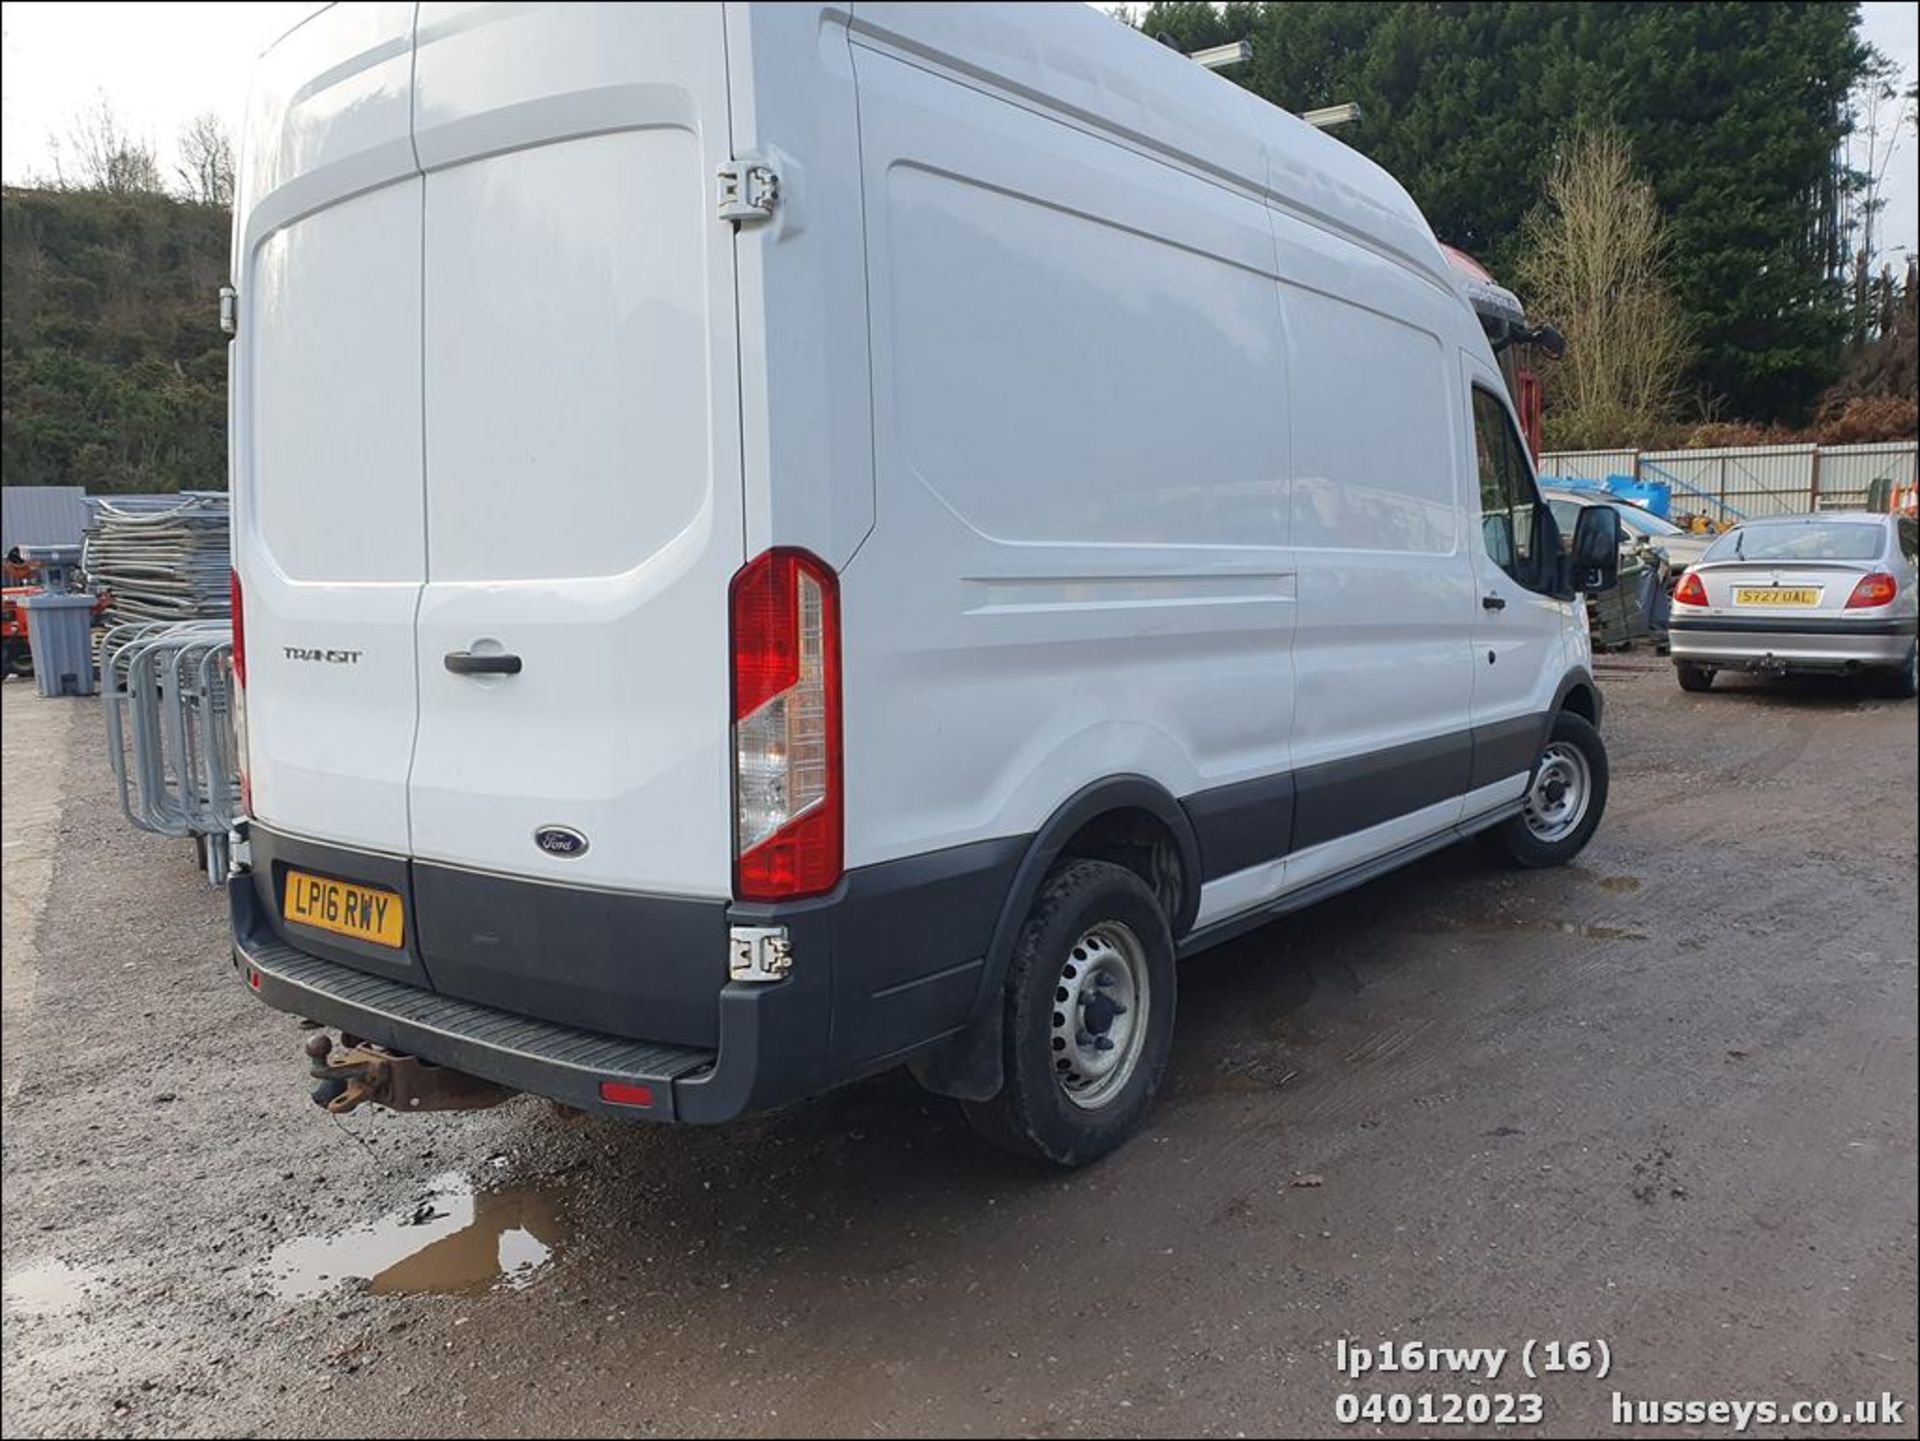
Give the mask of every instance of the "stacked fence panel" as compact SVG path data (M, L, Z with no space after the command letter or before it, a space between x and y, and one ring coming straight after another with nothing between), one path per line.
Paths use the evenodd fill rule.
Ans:
M226 618L230 615L228 502L225 494L196 492L166 497L101 497L92 499L93 516L84 535L82 564L93 584L111 596L110 615L117 622L174 622Z

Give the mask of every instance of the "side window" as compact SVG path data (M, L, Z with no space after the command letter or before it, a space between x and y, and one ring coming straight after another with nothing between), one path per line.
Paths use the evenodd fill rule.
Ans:
M1920 522L1902 519L1898 523L1899 544L1902 552L1910 563L1920 562Z
M1483 542L1488 556L1519 584L1542 593L1551 592L1555 557L1542 542L1546 530L1541 521L1541 507L1522 449L1504 406L1489 392L1476 386L1472 392L1475 448L1481 501Z

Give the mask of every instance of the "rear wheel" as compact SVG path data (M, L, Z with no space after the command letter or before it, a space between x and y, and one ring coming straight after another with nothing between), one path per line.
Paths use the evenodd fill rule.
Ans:
M1711 669L1688 662L1676 662L1676 672L1680 686L1684 691L1697 693L1708 691L1712 686L1714 673Z
M1523 801L1522 812L1488 833L1490 846L1518 865L1535 868L1569 863L1587 844L1603 816L1609 788L1609 765L1604 744L1595 726L1579 715L1564 710L1557 715Z
M0 658L5 674L26 678L32 678L34 671L29 644L23 639L10 639L4 642L4 656Z
M1920 641L1910 649L1904 665L1886 673L1884 685L1886 693L1892 698L1901 699L1913 698L1920 693Z
M1138 1129L1157 1095L1171 1046L1175 991L1173 946L1166 918L1149 887L1131 871L1103 861L1068 860L1052 871L1028 915L1010 962L1004 991L1003 1086L991 1101L962 1103L968 1119L982 1135L1011 1151L1065 1167L1084 1165L1117 1148Z

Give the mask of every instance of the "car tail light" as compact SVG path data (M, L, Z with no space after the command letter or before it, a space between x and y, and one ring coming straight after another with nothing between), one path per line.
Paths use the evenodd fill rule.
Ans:
M752 560L733 580L730 599L735 823L735 894L741 900L770 901L812 896L832 889L841 876L843 806L838 582L830 567L804 551L775 548Z
M1676 603L1688 605L1705 606L1709 603L1703 582L1697 574L1688 571L1681 579L1673 593L1672 600Z
M1876 607L1891 603L1896 597L1898 589L1897 580L1889 573L1875 572L1862 577L1855 587L1846 603L1846 608Z
M252 812L246 700L246 657L243 588L236 570L230 570L230 597L233 640L232 653L231 721L236 763L240 780L242 813L250 816Z

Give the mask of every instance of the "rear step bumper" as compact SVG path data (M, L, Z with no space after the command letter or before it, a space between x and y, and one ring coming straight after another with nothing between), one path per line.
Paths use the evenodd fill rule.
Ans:
M514 1015L361 972L302 952L274 938L235 939L234 960L263 1001L271 1006L340 1028L343 1032L513 1089L542 1095L582 1108L658 1120L680 1120L677 1086L713 1073L718 1053L621 1039ZM600 1085L607 1080L648 1089L654 1100L650 1107L606 1104L600 1097Z

